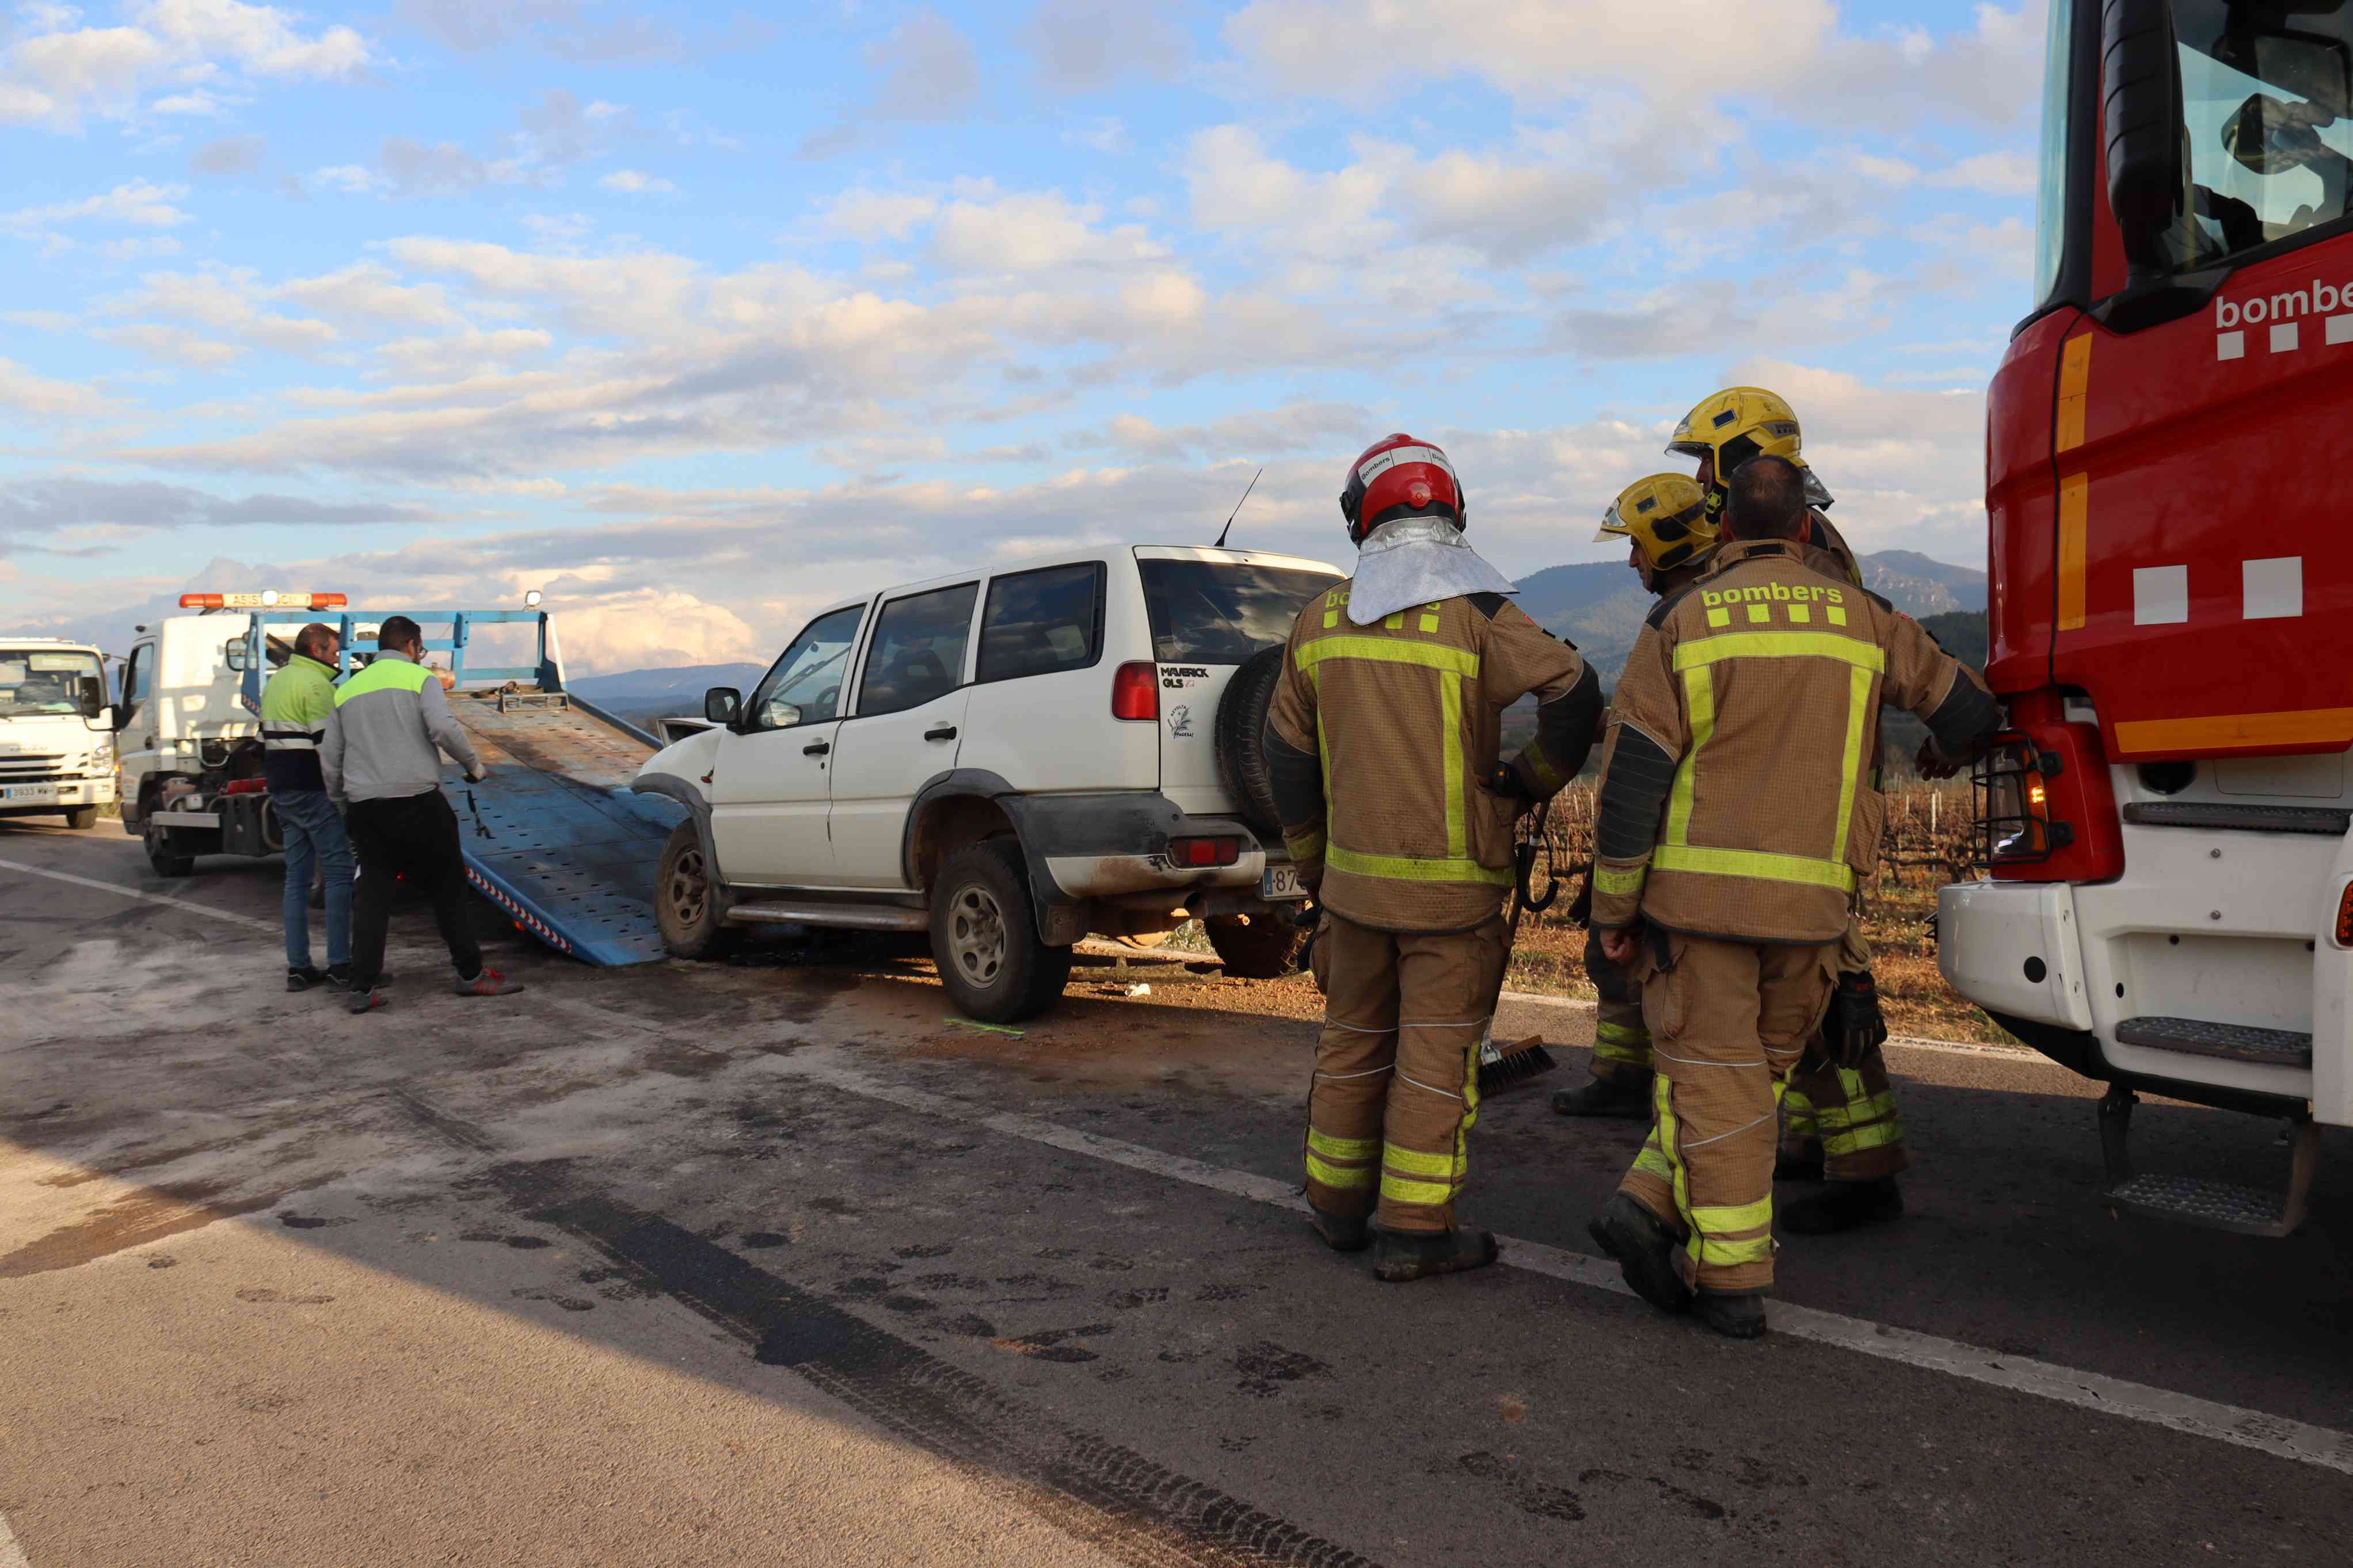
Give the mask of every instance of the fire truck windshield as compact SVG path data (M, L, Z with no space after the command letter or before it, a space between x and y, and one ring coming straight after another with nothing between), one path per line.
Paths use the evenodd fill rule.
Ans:
M2198 268L2339 219L2347 215L2348 175L2353 175L2353 8L2250 6L2242 0L2172 0L2181 69L2183 129L2189 155L2190 208L2175 240L2181 265Z
M2070 117L2071 45L2074 26L2075 0L2051 0L2046 41L2046 62L2038 178L2037 246L2034 298L2038 305L2048 303L2059 287L2064 251Z

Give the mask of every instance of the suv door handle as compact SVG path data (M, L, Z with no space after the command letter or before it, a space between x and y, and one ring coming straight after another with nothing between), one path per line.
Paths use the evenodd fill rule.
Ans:
M956 727L950 725L935 728L926 731L923 738L929 742L938 742L954 740L958 732Z
M828 742L818 742L804 747L804 755L819 756L828 754L831 749Z

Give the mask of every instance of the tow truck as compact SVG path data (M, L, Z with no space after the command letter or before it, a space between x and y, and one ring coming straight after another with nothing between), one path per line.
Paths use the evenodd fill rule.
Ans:
M2016 329L1989 395L1989 679L2012 722L1979 773L1983 878L1939 895L1940 964L1948 981L2021 1039L2108 1089L2098 1113L2113 1207L2259 1235L2286 1236L2306 1216L2323 1125L2353 1126L2353 665L2340 656L2353 577L2353 538L2342 527L2344 432L2353 418L2353 6L2227 0L2052 0L2033 310ZM2288 1154L2276 1182L2220 1182L2138 1172L2128 1142L2133 1107L2144 1092L2281 1120Z
M60 815L71 828L86 829L95 825L100 808L115 800L113 727L107 702L103 655L93 646L58 638L0 635L0 817Z
M450 674L450 710L473 738L488 775L470 785L448 763L441 783L460 812L469 882L522 931L558 952L600 965L649 962L664 955L651 901L653 864L683 810L675 802L626 789L640 763L660 747L655 737L565 689L556 627L534 590L521 608L349 610L344 595L265 591L183 595L180 615L138 628L111 720L119 734L124 831L141 837L157 876L190 877L203 856L263 857L281 852L284 841L265 787L258 715L268 673L287 660L301 625L321 619L339 631L338 679L371 658L375 626L397 612L426 627L427 659Z

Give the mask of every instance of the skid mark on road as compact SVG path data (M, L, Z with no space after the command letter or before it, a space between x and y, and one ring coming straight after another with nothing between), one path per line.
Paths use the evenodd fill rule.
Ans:
M42 868L11 859L0 858L0 868L138 900L176 909L213 921L227 921L277 934L282 930L280 921L268 921L160 894L151 893L113 883ZM0 1568L6 1568L5 1558L0 1558Z
M1875 1322L1775 1301L1772 1319L1776 1332L2054 1402L2240 1446L2298 1462L2353 1475L2353 1435ZM934 1093L875 1079L849 1065L837 1049L807 1047L792 1056L762 1058L765 1069L934 1117L976 1125L999 1133L1303 1214L1305 1201L1291 1183L1229 1169L1015 1113L995 1112ZM1500 1236L1504 1264L1551 1279L1630 1295L1613 1262L1541 1244Z

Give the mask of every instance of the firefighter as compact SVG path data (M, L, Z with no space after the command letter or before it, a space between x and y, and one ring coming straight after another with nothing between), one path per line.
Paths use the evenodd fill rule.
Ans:
M1304 1164L1314 1226L1329 1246L1348 1253L1374 1245L1376 1275L1398 1282L1482 1267L1497 1257L1492 1233L1457 1229L1453 1205L1466 1179L1467 1137L1477 1117L1477 1057L1494 1009L1509 953L1502 905L1514 882L1514 823L1522 811L1561 789L1586 761L1601 715L1599 681L1572 647L1551 637L1504 596L1514 590L1464 540L1467 506L1455 472L1440 448L1401 433L1375 443L1350 468L1340 508L1359 557L1356 577L1308 602L1290 636L1264 737L1286 847L1323 911L1315 960L1328 1001L1310 1099ZM1538 698L1535 738L1508 763L1496 764L1503 710L1531 692Z
M1624 489L1606 512L1596 542L1623 540L1629 543L1629 563L1649 592L1664 599L1700 576L1715 547L1718 528L1707 511L1704 489L1693 479L1672 473L1649 476ZM1567 1116L1646 1120L1651 1112L1652 1068L1651 1038L1642 1018L1641 1002L1622 971L1601 953L1598 935L1588 931L1583 961L1599 998L1589 1083L1555 1092L1550 1102L1554 1111Z
M1598 811L1593 919L1610 961L1631 964L1655 1041L1654 1121L1641 1152L1589 1231L1643 1299L1738 1339L1763 1334L1773 1270L1772 1198L1776 1111L1786 1077L1831 1006L1855 883L1873 868L1885 805L1870 783L1872 721L1882 700L1897 703L1926 720L1923 763L1943 765L1978 752L2000 724L1998 706L1976 677L1876 595L1809 570L1799 553L1808 511L1802 471L1785 458L1751 458L1731 475L1716 558L1702 579L1653 608L1630 656L1610 713Z
M1788 1081L1777 1173L1786 1179L1826 1182L1821 1191L1790 1205L1781 1216L1784 1229L1803 1234L1834 1233L1901 1216L1904 1203L1895 1177L1911 1164L1901 1119L1881 1047L1886 1035L1858 910L1842 940L1838 992L1821 1038L1812 1043ZM1805 563L1823 575L1862 586L1860 563L1825 514L1835 500L1801 457L1803 433L1792 406L1764 388L1736 386L1718 392L1694 407L1676 428L1667 451L1694 459L1711 518L1721 512L1726 490L1719 479L1756 455L1780 456L1802 470L1809 514L1800 539ZM1874 757L1877 718L1872 715Z

